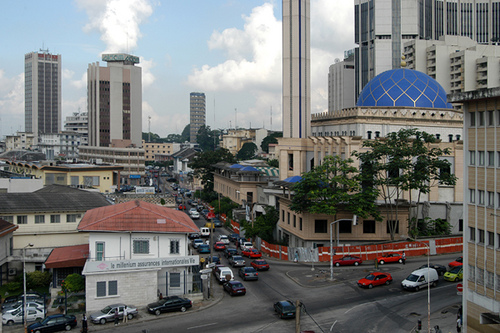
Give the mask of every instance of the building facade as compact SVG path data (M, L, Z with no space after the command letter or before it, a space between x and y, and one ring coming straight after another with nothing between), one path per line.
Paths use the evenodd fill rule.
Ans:
M88 112L74 112L72 116L67 116L65 122L64 127L65 131L71 132L77 132L80 136L80 145L88 145Z
M89 146L107 147L115 140L128 140L134 147L140 147L142 143L142 69L134 64L140 63L138 57L126 54L102 54L102 61L107 61L107 67L100 67L98 62L89 64L87 72L89 140Z
M190 95L190 143L197 143L197 136L198 132L201 127L206 125L206 97L204 93L198 92L191 92Z
M45 154L47 160L53 160L57 158L66 160L70 159L72 160L78 158L78 153L79 147L81 143L81 133L70 131L72 132L63 131L63 132L48 134L43 134L39 136L38 150Z
M5 141L6 147L6 151L19 150L24 150L28 149L29 150L35 148L37 145L37 141L33 133L29 132L17 132L16 134L10 135L6 135Z
M30 52L25 55L25 131L33 133L36 139L39 134L52 133L60 132L61 124L62 107L61 86L62 76L61 55L50 54L47 49L39 52Z
M354 93L354 50L346 52L346 56L343 61L337 61L329 67L328 80L328 111L330 112L355 106L356 100Z
M464 234L463 263L464 268L463 313L463 324L467 332L499 332L500 326L500 176L500 88L496 88L474 92L454 94L450 95L450 101L464 103L465 126L464 145L465 152L464 163L464 223L465 227Z

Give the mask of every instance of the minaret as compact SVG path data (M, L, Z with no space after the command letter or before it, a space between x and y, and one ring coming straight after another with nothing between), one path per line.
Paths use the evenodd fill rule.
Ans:
M310 134L310 115L311 111L310 82L310 0L283 0L282 5L283 18L282 22L283 46L282 51L283 99L283 138L307 138Z

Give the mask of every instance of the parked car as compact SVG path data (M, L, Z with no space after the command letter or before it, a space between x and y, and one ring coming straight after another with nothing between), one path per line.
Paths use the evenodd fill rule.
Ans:
M2 315L2 325L12 325L18 323L23 323L23 310L22 308L15 311L6 313ZM27 322L36 321L41 321L45 316L44 310L37 308L33 308L31 307L26 309L27 313L26 318Z
M101 323L99 324L104 324L108 321L113 321L114 319L115 310L118 309L119 317L121 319L123 319L123 312L126 307L127 309L127 319L131 319L138 314L138 309L134 306L128 306L124 304L120 303L118 304L114 304L107 306L101 310L90 315L89 320L96 324Z
M430 263L429 266L430 267L436 269L436 270L440 276L444 275L447 271L446 267L444 266L443 265ZM425 264L419 267L420 268L424 268L428 267L427 264Z
M187 309L192 307L192 301L186 298L182 298L177 296L170 296L162 299L157 302L151 303L147 305L148 312L152 314L159 315L164 312L177 311L185 312Z
M250 258L253 259L261 258L262 256L261 252L256 249L252 248L250 248L243 251L242 250L242 255Z
M200 218L200 214L196 211L191 212L189 213L191 218L194 219L198 219Z
M31 291L30 291L26 293L26 302L35 302L43 304L44 300L44 299L43 295L37 292ZM2 305L2 309L12 304L13 303L20 302L24 302L24 294L19 294L21 295L15 295L6 297Z
M463 258L462 256L456 259L456 260L449 263L448 265L450 268L463 265Z
M246 265L245 259L241 256L239 256L233 255L235 256L231 256L228 260L229 264L230 264L234 267L241 267Z
M207 244L203 244L199 245L197 249L200 254L206 253L210 253L210 246Z
M458 281L463 279L463 266L456 266L454 267L444 274L444 279L448 281L452 281L453 282Z
M422 288L426 288L429 286L437 286L439 278L436 270L432 268L427 267L413 271L406 279L404 279L401 283L402 288L406 290L417 291Z
M278 313L278 315L281 319L288 318L295 318L296 314L296 308L294 304L290 301L281 301L274 303L273 308L274 306L274 311Z
M228 238L230 242L236 242L239 237L240 236L236 233L231 233L233 234L228 235Z
M195 233L190 233L188 236L188 238L193 240L194 239L200 238L201 236L202 235L198 232L193 232Z
M377 272L373 272L358 281L357 283L359 287L363 287L371 289L375 286L383 285L384 284L389 285L393 280L391 274L387 273Z
M227 235L219 235L218 240L220 242L222 242L227 245L227 244L231 244L230 243L229 239Z
M248 241L244 242L240 245L240 247L242 251L253 247L253 246L252 242L246 242Z
M382 265L386 263L394 263L396 262L403 263L403 257L401 253L390 253L386 254L381 257L377 258L377 262Z
M267 260L261 259L256 259L258 260L254 260L251 262L251 266L255 268L257 270L269 270L270 266L269 265L266 261Z
M252 267L241 267L239 270L239 276L243 278L243 280L258 280L258 272Z
M226 291L232 296L241 295L245 295L246 293L246 289L240 281L238 281L232 280L234 281L229 281L224 283L223 287L225 291Z
M351 265L357 266L361 264L362 263L362 259L358 257L354 256L345 256L339 259L333 260L333 265L334 265L338 267L340 266Z
M206 260L207 260L208 263L212 263L216 265L219 265L220 264L220 260L219 256L208 256Z
M221 242L216 242L214 245L214 250L218 251L222 251L225 250L226 246L225 243Z
M3 309L2 310L2 314L11 313L16 311L20 309L21 311L23 308L23 301L19 301L15 303L11 303ZM42 309L40 310L47 312L43 303L35 302L27 302L26 305L27 308L35 308Z
M27 327L27 331L30 333L37 333L52 332L65 330L68 331L77 326L77 318L73 315L55 314L57 315L52 315L48 316L43 320L32 324Z
M224 251L224 255L227 259L228 258L234 255L239 255L239 253L237 249L236 248L232 248L226 247L226 249Z
M192 243L193 246L196 250L200 245L204 244L204 240L199 238L195 239L194 239Z

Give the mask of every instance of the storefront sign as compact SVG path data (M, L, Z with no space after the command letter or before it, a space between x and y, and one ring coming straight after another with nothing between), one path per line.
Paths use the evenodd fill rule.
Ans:
M102 261L87 261L84 268L84 273L99 272L121 271L128 270L137 270L155 268L175 267L184 266L191 266L199 264L199 256L195 255L191 256L170 258L158 258L144 259L124 260Z

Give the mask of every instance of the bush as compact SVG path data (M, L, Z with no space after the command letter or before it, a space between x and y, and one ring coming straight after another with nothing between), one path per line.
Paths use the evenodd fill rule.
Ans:
M10 292L14 292L20 290L22 287L22 283L18 282L10 282L6 284L5 283L6 290Z
M51 273L47 271L43 272L39 271L35 271L26 274L26 280L27 288L30 289L35 289L49 286L52 279Z
M71 274L66 277L62 285L63 290L65 289L69 291L70 292L76 292L81 291L85 289L85 281L83 276L75 273L76 274Z

